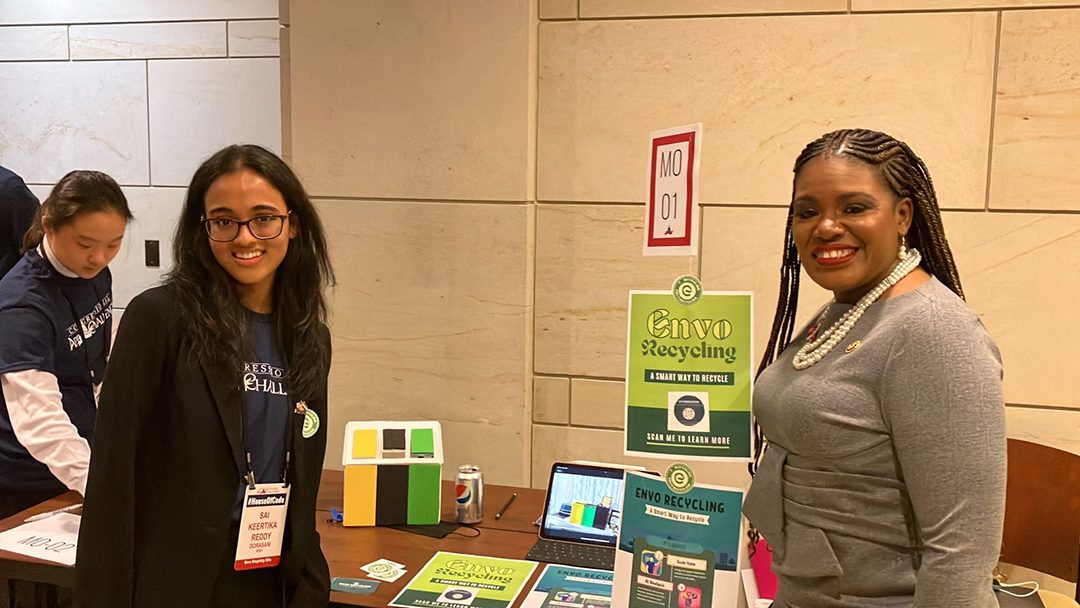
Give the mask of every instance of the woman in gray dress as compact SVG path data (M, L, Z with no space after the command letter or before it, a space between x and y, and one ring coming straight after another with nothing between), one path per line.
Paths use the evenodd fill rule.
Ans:
M847 129L827 134L807 146L796 162L792 204L789 210L779 304L755 388L754 413L765 439L743 512L773 549L773 570L779 577L776 608L853 608L869 606L997 607L990 580L1000 548L1004 509L1006 450L1000 356L996 345L964 301L960 281L942 226L933 186L925 165L907 145L881 132ZM801 266L813 281L835 295L807 328L794 332Z

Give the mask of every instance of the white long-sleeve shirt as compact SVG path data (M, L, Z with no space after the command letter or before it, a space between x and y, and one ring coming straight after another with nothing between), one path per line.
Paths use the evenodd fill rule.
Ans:
M87 440L80 436L76 428L64 410L60 391L56 377L52 374L38 370L27 370L0 375L0 385L15 436L32 457L47 466L52 474L69 488L81 494L85 492L87 474L89 469L90 446Z

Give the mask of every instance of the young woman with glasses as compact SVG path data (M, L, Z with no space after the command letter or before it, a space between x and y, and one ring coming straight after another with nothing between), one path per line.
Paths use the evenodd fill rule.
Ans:
M83 607L326 606L329 596L328 570L315 529L315 507L326 441L326 390L331 354L324 289L334 282L323 229L314 208L296 176L276 155L256 145L228 146L203 163L193 177L174 241L175 267L162 286L143 292L125 310L102 393L80 538L76 599ZM284 508L258 527L281 541L279 554L263 552L247 528L256 504L278 504ZM273 502L286 495L288 503Z

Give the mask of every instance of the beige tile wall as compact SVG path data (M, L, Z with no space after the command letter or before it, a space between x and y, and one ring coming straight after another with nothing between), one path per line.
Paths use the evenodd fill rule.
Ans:
M540 201L645 202L646 142L651 129L703 122L700 186L702 202L784 205L790 199L790 164L804 145L824 132L844 127L867 126L890 132L910 142L931 167L948 167L936 180L944 206L954 208L985 207L997 16L989 12L941 14L802 16L545 22L540 25L540 88L538 186Z
M1075 0L851 0L851 5L854 12L873 11L903 11L926 10L930 11L976 9L1008 9L1071 6L1080 6Z
M581 18L610 18L633 17L674 16L697 16L718 15L788 13L847 12L848 6L847 0L581 0L580 13Z
M330 223L341 281L335 300L334 425L349 419L412 415L445 420L449 460L477 457L497 481L544 486L551 462L579 458L665 466L663 461L630 461L621 455L627 290L667 288L680 273L698 273L707 289L754 290L756 355L766 343L775 305L792 162L805 143L836 127L863 126L888 131L909 142L931 168L968 299L1002 349L1010 435L1080 452L1080 383L1073 346L1080 338L1072 303L1080 294L1080 178L1075 168L1080 157L1080 2L1021 0L851 0L667 0L547 0L433 4L379 0L366 3L294 3L290 10L291 120L294 163L316 195L349 198L319 202ZM701 182L701 257L643 258L641 252L647 135L650 130L700 121L704 124ZM742 464L703 466L702 479L740 487L750 482ZM830 296L803 276L800 319L805 322ZM401 198L457 202L416 203Z
M1080 210L1080 173L1077 169L1080 145L1080 37L1080 9L1005 12L1002 21L990 204L992 209Z
M480 464L492 482L528 483L531 397L526 333L531 322L525 268L532 262L526 235L531 228L525 205L497 205L317 200L318 209L328 231L338 283L332 297L334 357L330 389L329 437L343 437L345 423L351 420L441 420L448 475L465 462ZM326 464L340 468L342 442L329 441Z
M404 199L524 201L529 199L529 59L530 25L536 9L530 2L427 0L377 0L361 2L293 2L289 15L292 41L292 113L303 125L293 123L292 160L313 194L321 196Z
M626 335L628 291L632 289L668 289L675 278L696 268L689 257L641 257L644 217L644 206L539 205L537 216L535 360L535 372L542 373L622 378L625 372Z

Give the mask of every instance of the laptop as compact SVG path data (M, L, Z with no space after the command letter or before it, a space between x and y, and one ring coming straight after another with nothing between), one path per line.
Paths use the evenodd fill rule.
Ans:
M552 465L543 515L540 521L539 539L527 556L529 560L598 569L613 570L623 495L624 469L601 465L557 462Z

